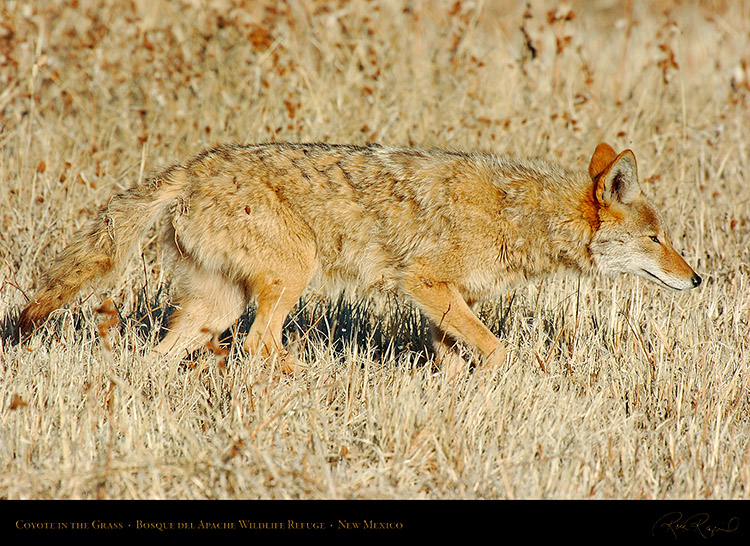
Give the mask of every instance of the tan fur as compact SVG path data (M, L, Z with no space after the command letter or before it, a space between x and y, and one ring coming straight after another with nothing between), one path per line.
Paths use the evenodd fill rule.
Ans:
M169 332L156 349L161 354L179 354L205 343L210 335L231 325L254 297L259 308L245 344L248 351L266 356L280 354L282 323L308 285L396 291L412 299L430 319L438 349L449 352L455 339L475 347L491 366L504 362L504 346L469 309L471 303L500 294L514 283L564 269L583 274L633 272L675 289L691 288L701 280L667 242L655 210L640 193L633 153L628 150L618 155L607 144L598 146L587 173L568 170L540 160L522 162L490 154L364 146L274 143L257 145L226 145L211 149L112 199L93 224L73 241L52 267L40 291L22 312L17 326L23 333L39 323L80 289L122 263L149 226L165 213L170 220L165 239L173 254L173 280L179 311L173 316Z

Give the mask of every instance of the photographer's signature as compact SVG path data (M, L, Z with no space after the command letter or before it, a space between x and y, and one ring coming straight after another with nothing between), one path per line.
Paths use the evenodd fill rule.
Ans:
M698 513L686 517L680 512L671 512L666 514L657 520L652 527L652 536L664 533L671 534L676 540L687 533L696 534L703 538L708 539L720 534L725 534L732 533L738 530L739 526L739 517L731 517L728 521L724 522L715 523L711 521L709 514L705 513Z

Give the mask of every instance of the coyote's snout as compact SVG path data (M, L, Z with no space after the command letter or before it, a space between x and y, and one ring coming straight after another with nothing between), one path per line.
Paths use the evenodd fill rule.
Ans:
M257 299L257 314L244 345L249 352L266 356L280 353L282 323L311 281L325 287L352 286L365 290L394 290L414 301L430 320L437 349L447 355L460 340L479 350L484 361L497 366L506 358L503 345L469 308L473 302L502 293L510 284L565 268L581 274L635 273L676 291L700 285L701 279L671 246L655 209L641 193L634 154L628 149L618 155L606 143L597 147L587 172L572 171L540 160L522 162L490 154L364 146L276 143L256 145L225 145L204 152L188 162L167 169L145 183L114 197L98 216L63 252L48 272L40 290L21 313L17 328L24 334L73 297L84 284L94 283L123 264L148 228L162 215L169 217L164 240L172 255L173 286L179 310L172 316L169 332L155 350L164 354L182 354L184 350L198 347L233 323L253 298Z

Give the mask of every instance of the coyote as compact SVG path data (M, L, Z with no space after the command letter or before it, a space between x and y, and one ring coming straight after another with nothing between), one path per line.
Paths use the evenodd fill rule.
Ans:
M541 160L520 161L487 153L368 146L292 143L271 143L254 145L224 144L170 168L111 199L95 220L77 236L52 265L40 289L19 315L18 332L24 336L83 288L122 266L150 227L165 215L165 244L171 251L174 295L178 304L166 335L154 350L163 355L186 354L230 326L255 297L258 312L245 341L245 349L255 355L289 357L281 345L283 321L309 285L395 291L412 300L430 321L433 339L438 351L452 352L459 340L478 350L484 363L496 367L505 361L505 347L471 310L473 302L500 294L514 283L565 269L581 274L637 274L675 291L697 287L702 280L672 247L657 212L640 191L634 154L629 149L618 154L604 142L595 149L587 172L569 170Z

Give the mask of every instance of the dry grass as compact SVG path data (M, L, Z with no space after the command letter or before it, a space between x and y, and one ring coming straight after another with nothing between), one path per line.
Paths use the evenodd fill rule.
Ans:
M0 313L0 497L140 499L333 498L628 498L748 498L750 485L749 270L750 236L748 39L750 8L747 2L573 2L570 13L554 3L474 2L285 2L207 2L136 0L120 3L6 0L0 10ZM170 164L217 142L295 140L479 148L517 155L551 157L582 168L600 139L636 151L645 190L663 210L676 247L706 280L699 290L672 294L637 279L553 279L524 286L482 309L482 317L509 343L509 368L493 374L482 371L451 381L423 361L424 323L403 301L378 305L310 300L288 323L287 334L301 338L309 371L291 378L264 363L231 351L226 358L206 351L191 362L143 364L140 356L153 340L166 297L157 239L111 291L89 291L24 348L10 343L12 323L43 268L98 205L160 165ZM108 296L117 304L119 324L98 328L114 315L93 311Z

